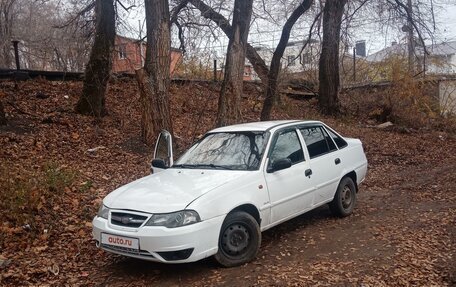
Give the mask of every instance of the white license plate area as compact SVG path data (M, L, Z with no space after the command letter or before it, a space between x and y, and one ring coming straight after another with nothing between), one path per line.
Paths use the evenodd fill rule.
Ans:
M121 247L137 250L139 250L139 239L135 238L128 237L109 234L105 233L101 233L101 243L103 244Z

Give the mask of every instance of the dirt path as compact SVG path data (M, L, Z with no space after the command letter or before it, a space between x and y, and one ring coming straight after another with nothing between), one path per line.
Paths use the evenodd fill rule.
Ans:
M206 260L192 264L176 265L164 265L123 258L115 258L113 262L100 267L101 274L107 277L103 283L115 286L122 286L127 282L135 286L146 284L161 286L205 286L209 285L230 286L272 285L276 286L295 285L320 285L367 286L416 285L420 286L436 284L441 285L455 283L451 267L454 260L449 252L454 252L454 242L450 241L452 234L454 239L454 222L442 222L442 219L455 218L455 202L437 202L430 198L417 200L408 194L407 189L411 181L423 181L435 185L433 174L426 178L421 175L419 166L409 170L406 181L390 190L379 186L364 187L359 195L358 208L353 216L343 219L332 219L328 207L323 207L303 215L264 233L261 251L256 261L241 267L228 269L219 268L212 260ZM454 179L455 164L443 163L439 168L444 179L448 175Z
M164 265L112 256L113 261L100 266L99 270L104 278L103 284L122 286L127 282L135 286L147 284L162 286L244 286L261 285L287 286L291 285L370 286L415 285L419 286L455 284L454 256L455 248L454 242L455 234L456 165L453 158L439 158L438 150L426 155L437 159L414 164L415 158L392 155L388 158L383 150L378 154L373 150L369 156L370 164L369 176L361 188L358 199L358 206L354 215L344 219L334 219L326 206L310 212L263 233L262 247L257 260L241 267L228 269L219 268L211 259L191 264L177 265ZM385 133L386 138L398 135Z

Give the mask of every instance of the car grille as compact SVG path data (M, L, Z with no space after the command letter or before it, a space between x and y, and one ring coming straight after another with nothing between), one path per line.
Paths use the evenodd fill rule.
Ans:
M135 214L119 212L112 212L111 215L111 223L115 225L129 227L136 228L141 226L147 218L147 216L144 216Z
M115 251L120 253L127 254L137 255L153 258L155 257L147 251L143 250L139 250L123 247L105 244L101 244L101 248L102 248L109 251Z

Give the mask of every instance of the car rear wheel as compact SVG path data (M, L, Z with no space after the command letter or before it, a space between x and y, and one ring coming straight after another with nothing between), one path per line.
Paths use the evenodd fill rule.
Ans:
M350 177L344 177L339 184L335 195L333 201L329 203L330 210L335 216L342 217L346 217L352 213L355 206L356 200L356 187L353 181Z
M253 260L257 255L261 242L261 232L257 221L248 213L241 211L236 211L227 215L220 232L218 251L214 257L219 263L225 267L237 266Z

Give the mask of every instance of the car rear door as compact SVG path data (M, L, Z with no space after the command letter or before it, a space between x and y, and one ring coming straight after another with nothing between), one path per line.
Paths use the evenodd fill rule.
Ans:
M312 171L312 179L316 187L313 200L313 206L332 200L336 191L342 171L342 167L340 153L332 138L328 134L322 125L301 126L299 129L304 140L310 158L309 161L309 166Z
M309 162L305 160L303 150L297 129L294 127L278 131L274 134L267 156L267 162L264 173L269 193L271 210L271 224L275 225L309 209L312 204L312 192L314 188L310 178L305 173L310 171ZM284 159L285 157L291 160L292 166L288 168L276 171L271 171L272 164L276 160Z

